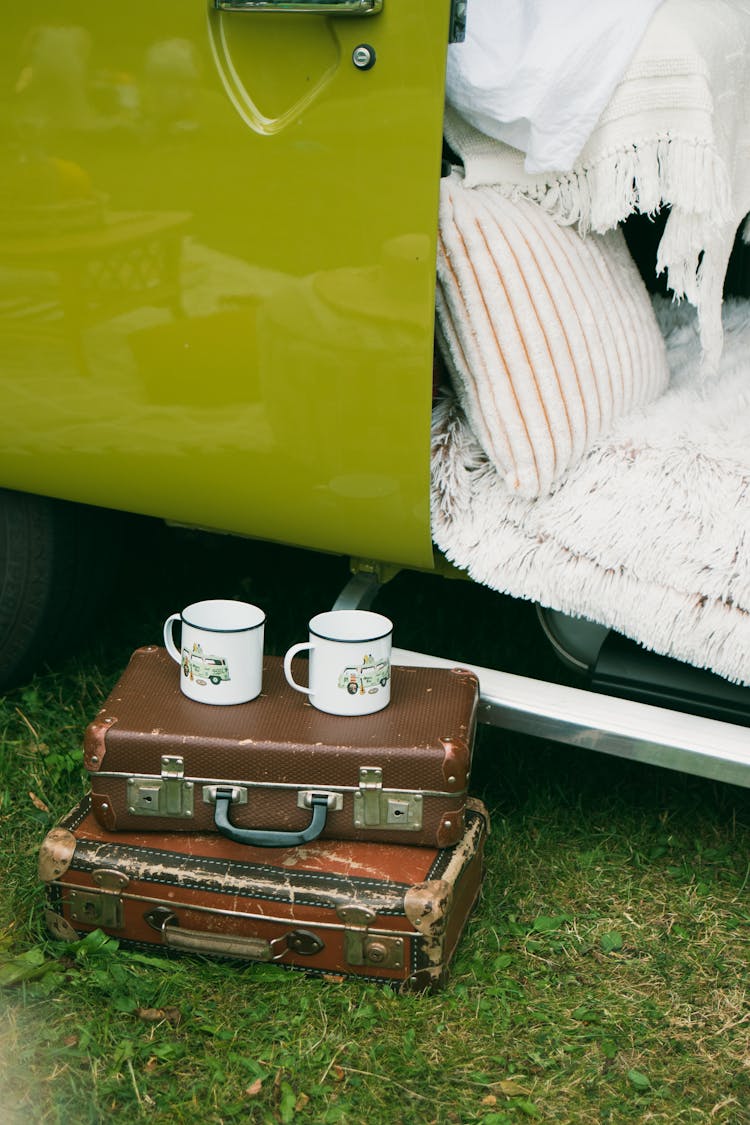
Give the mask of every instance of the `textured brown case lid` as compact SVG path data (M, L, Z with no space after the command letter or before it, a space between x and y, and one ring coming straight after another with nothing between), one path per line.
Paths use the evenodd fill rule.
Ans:
M272 783L358 785L360 768L377 750L377 757L368 763L388 770L388 785L459 793L466 789L475 732L479 691L477 678L467 670L392 667L391 705L376 714L352 718L329 715L319 711L286 683L281 658L265 657L262 696L249 703L231 706L200 704L185 697L180 688L180 668L161 647L151 646L137 649L95 720L86 728L85 760L88 771L158 773L162 754L183 755L186 771L202 776Z

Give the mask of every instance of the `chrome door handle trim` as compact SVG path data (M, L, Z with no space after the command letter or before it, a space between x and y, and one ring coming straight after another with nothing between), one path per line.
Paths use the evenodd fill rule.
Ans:
M220 11L235 12L315 13L321 15L364 16L376 15L382 10L384 0L214 0L214 7Z

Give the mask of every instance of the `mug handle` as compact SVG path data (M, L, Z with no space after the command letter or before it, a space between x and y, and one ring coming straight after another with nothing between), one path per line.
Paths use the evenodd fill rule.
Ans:
M174 613L165 621L163 633L165 646L168 653L173 660L179 664L182 660L181 654L174 645L173 634L173 623L178 620L181 620L181 613Z
M307 694L311 694L311 690L309 686L303 686L297 683L294 679L291 672L291 664L294 657L300 652L304 650L311 650L314 645L310 642L301 642L292 646L287 652L284 658L284 674L289 684L297 691Z

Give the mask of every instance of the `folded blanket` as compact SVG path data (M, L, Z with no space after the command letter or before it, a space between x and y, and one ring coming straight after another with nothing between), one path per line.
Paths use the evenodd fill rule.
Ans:
M700 372L700 349L693 310L656 297L653 302L666 339L672 385L658 400L634 410L603 437L552 494L530 501L509 490L474 436L456 400L447 394L434 410L432 469L432 532L435 543L447 558L477 581L499 591L598 622L619 631L655 651L713 671L733 681L750 684L750 305L745 300L725 303L725 347L717 377L705 381Z
M704 370L715 370L722 348L721 306L724 275L737 228L750 209L750 0L665 0L654 15L623 78L617 86L571 172L525 173L523 153L476 130L448 106L444 134L464 163L466 186L491 185L510 197L527 196L536 200L561 224L577 224L580 232L609 230L633 212L652 213L664 206L672 208L657 254L657 274L666 269L668 284L677 296L688 299L698 310Z

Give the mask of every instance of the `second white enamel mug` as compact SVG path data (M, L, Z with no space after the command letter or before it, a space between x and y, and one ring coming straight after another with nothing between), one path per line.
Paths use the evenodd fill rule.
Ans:
M380 614L363 610L332 610L315 615L309 622L309 640L293 645L284 657L284 671L289 684L298 691L307 694L314 708L331 714L352 716L369 714L385 708L390 701L390 668L393 624L388 618ZM302 651L309 651L309 684L299 684L292 675L292 661Z

